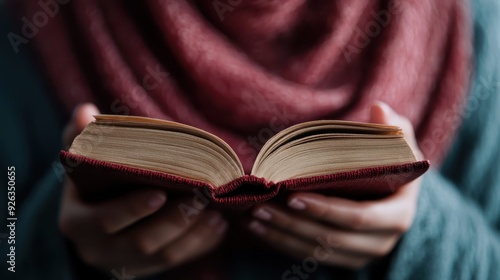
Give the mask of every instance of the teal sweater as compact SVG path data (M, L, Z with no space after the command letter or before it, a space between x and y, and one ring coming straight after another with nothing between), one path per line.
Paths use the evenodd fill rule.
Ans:
M418 210L413 226L403 237L391 255L361 271L351 272L338 269L321 268L308 279L449 279L500 279L500 57L500 2L496 0L476 0L472 3L474 19L476 65L473 84L458 137L441 168L432 170L424 176L418 204ZM15 55L5 35L0 42L0 104L1 124L0 167L16 166L17 214L18 218L16 232L16 273L7 272L6 265L7 243L5 239L0 239L1 252L0 279L75 279L74 262L67 244L57 230L57 217L61 192L62 174L56 156L61 146L60 137L63 125L69 117L58 114L57 102L50 98L40 74L34 65L27 46L22 46L19 54ZM232 279L280 279L283 272L298 263L283 256L272 256L259 252L237 252L228 262ZM0 34L6 34L13 30L4 9L0 9ZM6 206L5 188L0 194L0 204ZM5 222L6 213L3 206L0 219ZM2 225L0 233L6 233L6 227ZM111 273L103 279L113 279Z

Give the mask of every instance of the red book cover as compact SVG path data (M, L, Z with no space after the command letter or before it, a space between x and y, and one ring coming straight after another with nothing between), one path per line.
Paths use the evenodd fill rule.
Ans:
M192 194L196 192L201 193L214 203L221 206L238 207L245 208L293 192L316 192L336 196L358 199L380 198L389 195L405 184L417 178L426 172L430 165L427 160L404 164L366 168L353 171L336 173L327 175L291 179L279 182L270 182L252 175L246 175L221 186L214 186L210 184L164 173L136 168L93 159L64 151L60 151L60 159L68 175L75 183L84 198L91 201L104 199L122 194L135 189L144 187L161 188L176 194Z

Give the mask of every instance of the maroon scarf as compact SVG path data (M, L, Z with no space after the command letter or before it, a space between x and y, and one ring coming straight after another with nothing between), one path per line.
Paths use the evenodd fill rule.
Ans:
M172 120L202 128L223 138L234 148L248 172L260 147L271 136L287 126L314 119L342 119L368 121L370 104L375 100L382 100L410 119L414 126L419 143L426 157L437 162L443 158L460 122L460 114L467 92L472 68L471 24L468 4L459 0L344 1L318 0L283 0L277 1L241 0L160 0L138 1L58 0L59 4L43 8L36 0L25 0L22 11L31 25L24 31L29 33L34 27L38 29L30 44L36 49L57 96L69 113L80 102L95 102L104 113L141 115ZM44 24L42 12L49 16Z

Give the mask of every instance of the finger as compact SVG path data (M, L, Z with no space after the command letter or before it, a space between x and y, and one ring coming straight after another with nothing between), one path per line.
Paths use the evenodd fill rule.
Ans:
M411 122L408 121L408 119L400 115L396 112L387 104L378 100L371 108L370 117L370 121L375 123L398 126L403 129L404 135L414 139L414 131Z
M334 197L327 197L321 194L307 193L298 193L291 195L288 199L288 206L293 209L316 219L348 229L368 231L376 231L405 232L411 224L414 214L413 207L409 207L408 203L414 203L413 190L408 190L408 188L413 189L415 184L411 182L410 186L401 188L393 195L388 198L376 201L355 201Z
M139 225L135 226L124 232L120 238L123 240L125 247L132 239L139 253L147 255L151 255L157 252L183 235L204 215L204 214L188 203L192 202L192 198L187 198L168 202L163 209L153 216L144 221ZM187 219L185 209L192 209L193 213Z
M370 118L370 122L376 123L396 126L400 127L403 131L405 138L415 154L415 156L418 160L423 159L422 154L418 146L415 136L413 126L407 118L400 115L396 112L388 105L384 102L378 101L371 107Z
M311 242L315 242L320 238L328 241L329 244L337 244L340 246L339 250L353 255L373 257L381 257L388 253L392 248L397 240L398 235L394 234L372 232L372 233L349 231L342 230L326 226L310 219L299 216L294 213L285 211L279 208L266 204L255 209L253 213L254 217L261 220L265 223L279 229L284 232L290 233L303 239L307 239Z
M148 274L158 272L192 259L210 250L221 240L224 232L227 228L227 224L219 213L213 211L206 213L200 213L197 219L193 219L187 224L183 221L176 226L167 216L157 214L149 219L117 235L101 238L91 244L80 242L82 258L88 263L93 263L110 267L126 264L133 271L139 274ZM161 246L160 250L150 250L152 244L154 248ZM167 212L174 213L174 206ZM171 236L164 239L164 235ZM168 243L164 243L168 238Z
M99 114L99 111L96 106L90 103L87 103L77 106L73 112L72 118L69 123L65 128L63 134L63 143L68 146L71 144L74 139L88 124L94 120L93 116Z
M96 204L92 214L98 222L101 229L107 234L114 234L126 228L144 218L158 211L165 203L166 199L166 195L163 191L155 189L145 189L131 192L120 197Z
M358 268L364 266L370 259L366 257L354 256L343 253L338 250L339 244L329 244L327 241L320 239L315 243L308 242L294 236L268 226L258 221L252 221L249 225L249 229L264 240L269 245L281 251L298 259L312 258L317 261L322 263L350 268Z
M89 238L93 232L91 228L91 223L90 215L91 211L89 208L79 195L75 185L71 179L66 176L63 191L61 203L61 209L59 215L59 228L64 236L72 238L85 235Z
M211 212L203 213L202 216L187 233L176 240L159 252L164 262L170 267L178 265L194 259L212 250L222 239L228 227L228 223L225 221L220 213L213 211Z
M65 186L60 217L60 227L62 232L67 236L75 238L83 238L87 239L93 236L102 234L113 234L150 215L159 210L165 202L166 196L163 191L149 189L136 191L114 199L94 204L89 204L82 200L72 181L68 180Z

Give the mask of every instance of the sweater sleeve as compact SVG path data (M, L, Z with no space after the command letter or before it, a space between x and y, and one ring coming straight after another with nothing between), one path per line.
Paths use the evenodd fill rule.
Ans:
M500 237L497 231L491 227L480 209L469 199L464 198L452 183L447 180L436 171L431 171L424 177L418 205L418 213L412 227L402 240L393 255L389 271L388 279L495 279L500 275Z
M69 267L67 247L64 240L57 229L57 217L61 189L62 171L57 164L57 156L61 146L61 136L64 120L58 111L55 103L46 92L43 80L36 68L28 46L23 44L17 54L5 36L0 42L0 120L2 135L0 139L0 165L2 169L2 180L5 184L0 195L0 216L2 223L0 234L6 234L7 202L6 174L8 166L15 166L15 231L9 232L9 236L16 235L10 244L4 238L0 238L0 248L2 265L0 271L0 279L73 279ZM18 32L13 24L14 20L7 12L4 1L0 1L0 33ZM12 266L6 262L6 255L11 253L11 246L15 247L15 273L6 269Z
M500 2L491 0L479 0L472 3L474 16L475 75L471 93L463 114L463 122L456 141L440 170L432 170L425 175L419 199L417 215L412 227L403 238L392 256L387 279L498 279L500 275L500 192L500 131L498 127L500 120L500 39Z

